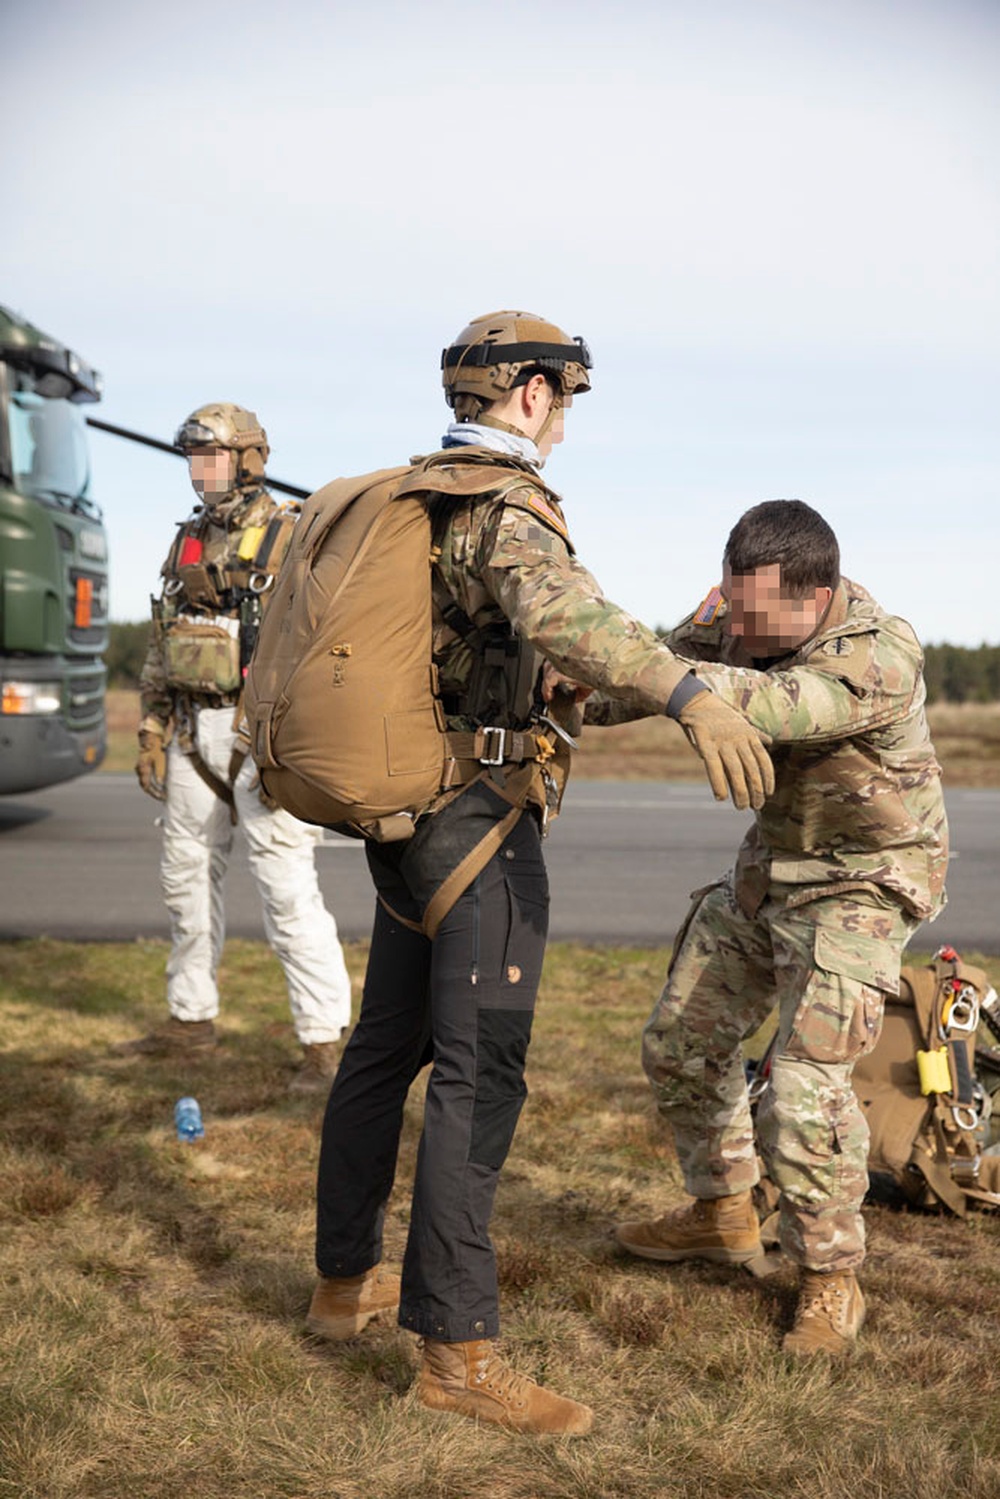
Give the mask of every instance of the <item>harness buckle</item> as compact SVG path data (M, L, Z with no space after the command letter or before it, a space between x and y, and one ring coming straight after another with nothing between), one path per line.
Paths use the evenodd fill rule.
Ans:
M503 765L506 730L500 727L491 726L482 728L483 740L483 752L478 758L480 763L487 766L498 766ZM496 738L492 741L488 738L492 735Z

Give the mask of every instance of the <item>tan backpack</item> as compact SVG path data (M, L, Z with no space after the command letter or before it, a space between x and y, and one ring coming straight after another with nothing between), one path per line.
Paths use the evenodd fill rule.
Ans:
M457 500L527 485L545 491L539 479L485 451L465 447L364 476L334 480L307 500L264 616L246 681L245 709L253 754L265 792L298 818L386 842L410 837L415 819L442 795L479 777L488 765L545 760L554 753L542 734L487 728L465 734L447 734L433 660L431 571L434 559L429 499Z

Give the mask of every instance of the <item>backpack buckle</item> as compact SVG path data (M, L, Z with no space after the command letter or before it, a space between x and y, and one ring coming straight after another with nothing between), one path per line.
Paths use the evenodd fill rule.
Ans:
M491 726L480 729L483 736L482 747L482 752L478 757L479 763L488 766L498 766L503 764L506 730L500 727ZM495 736L492 742L489 736Z

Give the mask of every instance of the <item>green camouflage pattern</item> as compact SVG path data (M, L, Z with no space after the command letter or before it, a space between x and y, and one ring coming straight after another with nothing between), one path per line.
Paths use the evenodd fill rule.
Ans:
M642 1057L661 1115L671 1123L687 1191L697 1198L716 1198L752 1188L760 1177L741 1045L778 1005L778 1037L769 1082L758 1106L757 1135L768 1173L780 1192L780 1236L783 1250L794 1263L818 1271L854 1271L864 1259L864 1228L859 1209L867 1187L868 1128L850 1083L854 1062L877 1044L886 993L898 993L902 948L917 922L890 898L874 890L835 895L819 891L806 906L788 903L794 887L774 886L754 916L743 912L730 876L696 895L677 942L664 990L643 1032Z
M821 630L803 646L762 672L740 660L741 642L725 634L723 609L710 626L700 626L691 615L667 636L670 647L695 665L698 677L770 739L776 786L739 851L735 881L740 901L750 912L761 903L772 881L803 887L801 899L812 900L815 885L871 884L888 889L918 918L931 918L943 907L948 851L947 825L940 776L926 720L921 648L909 624L886 614L862 587L842 579ZM624 715L600 699L587 707L587 722L619 722Z
M165 584L159 600L154 602L154 623L140 678L142 729L164 730L176 715L179 698L192 694L236 701L241 684L239 661L239 606L232 596L233 589L245 589L254 570L253 557L240 556L241 545L246 553L276 514L294 508L275 501L268 492L257 490L228 512L223 524L216 509L201 507L182 523L160 572ZM185 537L202 541L202 562L197 568L176 566ZM270 557L267 571L274 571L280 558Z
M478 628L509 621L515 633L532 643L538 653L575 680L617 695L638 715L662 714L676 684L689 672L649 629L606 598L594 577L575 558L560 503L551 490L526 478L524 485L497 496L489 494L452 504L434 533L442 552L437 566L447 590ZM434 651L442 693L463 697L473 670L473 651L435 611ZM498 454L498 481L509 481L511 473ZM460 462L461 449L448 456Z

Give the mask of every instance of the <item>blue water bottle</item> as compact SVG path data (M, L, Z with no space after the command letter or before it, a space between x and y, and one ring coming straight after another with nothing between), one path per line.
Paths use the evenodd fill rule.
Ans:
M199 1104L195 1098L186 1096L179 1099L175 1105L174 1114L177 1135L180 1140L193 1141L204 1137L204 1128Z

